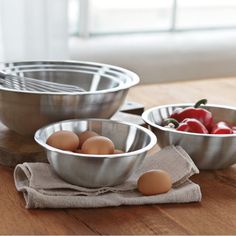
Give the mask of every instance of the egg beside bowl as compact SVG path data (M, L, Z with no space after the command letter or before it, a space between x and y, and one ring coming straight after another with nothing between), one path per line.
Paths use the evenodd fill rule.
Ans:
M145 111L142 116L143 120L147 123L158 138L157 140L160 147L164 147L170 145L179 145L183 147L193 160L199 169L220 169L225 168L235 163L236 163L236 134L225 135L205 134L190 133L186 132L178 131L174 129L167 128L162 126L162 122L167 118L178 108L183 108L188 107L194 104L172 104L170 105L166 105L154 107ZM210 104L203 107L212 112L212 113L216 122L222 120L232 124L236 124L236 108L227 106L219 105L215 105Z
M68 182L77 185L87 187L93 187L112 186L120 184L126 180L136 169L140 167L147 153L156 143L156 137L151 131L143 127L129 123L103 119L92 119L80 120L77 119L73 120L67 120L48 125L38 130L35 134L35 141L46 150L48 160L52 167L59 176ZM107 155L100 155L76 153L65 151L52 147L46 143L49 136L60 130L72 131L76 133L80 133L87 130L91 130L112 140L116 148L124 151L124 153Z

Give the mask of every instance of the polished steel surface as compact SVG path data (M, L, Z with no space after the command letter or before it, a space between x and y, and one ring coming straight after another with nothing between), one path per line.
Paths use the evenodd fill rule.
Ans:
M139 77L134 73L128 70L122 68L104 64L85 62L61 61L35 61L31 62L22 62L4 63L0 64L0 71L18 76L36 79L40 82L44 81L65 84L68 86L77 86L86 91L82 92L47 92L39 90L33 91L24 90L19 86L15 88L0 87L0 118L1 122L11 129L22 135L33 135L36 130L45 125L54 122L67 119L82 118L109 118L117 111L124 101L130 87L136 85L139 81Z
M46 92L56 92L60 93L67 92L83 92L86 90L79 88L80 87L74 85L70 85L53 82L24 77L8 74L5 73L0 71L0 88L4 88L16 90L28 91L32 91L37 92L37 91Z
M42 146L46 151L48 160L57 174L70 183L75 184L80 186L91 187L111 186L120 184L128 178L142 163L147 153L156 143L156 137L152 132L145 128L130 123L101 119L96 119L78 120L74 119L60 122L49 125L38 130L35 135L36 142ZM50 135L59 130L68 130L78 133L88 130L92 130L111 139L115 145L116 149L120 149L126 152L122 154L108 155L96 155L80 154L56 149L46 144L46 141Z
M155 133L158 138L158 143L160 147L164 147L168 145L178 145L182 146L191 157L197 166L201 169L218 169L225 168L235 163L236 163L236 134L226 135L200 134L190 133L186 132L182 132L174 130L161 126L161 122L166 118L170 116L176 108L183 108L194 104L176 104L172 105L168 105L156 107L148 110L143 113L142 117L146 123L150 125L151 130ZM232 107L223 106L217 105L208 105L203 107L205 108L212 112L212 113L216 122L221 120L229 122L229 124L236 124L236 108Z

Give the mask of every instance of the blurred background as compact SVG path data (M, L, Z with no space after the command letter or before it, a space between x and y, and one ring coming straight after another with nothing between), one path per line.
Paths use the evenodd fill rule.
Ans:
M0 0L0 61L47 60L82 60L108 63L130 69L139 74L142 83L168 82L172 81L236 76L236 0L109 0Z

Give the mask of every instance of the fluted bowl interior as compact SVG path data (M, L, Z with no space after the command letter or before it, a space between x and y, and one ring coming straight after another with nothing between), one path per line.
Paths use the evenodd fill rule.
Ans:
M35 141L46 150L48 160L53 168L59 176L70 183L81 186L90 187L113 186L124 182L135 170L141 166L147 153L156 143L156 136L149 130L140 126L128 123L103 119L93 119L79 120L75 119L60 122L49 125L38 130L35 135ZM61 130L67 130L72 131L78 134L87 130L91 130L112 140L116 148L125 151L121 154L103 155L82 154L70 152L56 149L46 144L48 137L55 132Z
M106 64L78 61L33 61L29 62L0 63L0 70L6 73L28 78L33 78L35 81L32 89L32 81L25 83L15 83L19 81L8 77L8 83L3 79L0 85L0 121L10 129L22 135L33 135L37 129L43 126L57 121L69 119L94 118L110 118L120 107L123 103L130 88L139 83L139 77L134 73L128 70L118 67ZM83 91L61 91L63 92L54 91L50 84L46 88L51 90L45 92L45 87L42 86L42 81L59 83L63 85L76 86Z
M183 108L194 105L192 104L173 104L171 105L167 105L155 107L148 110L144 112L142 116L145 122L150 126L151 130L155 133L158 138L158 143L160 147L164 147L168 145L179 145L183 147L191 157L197 166L201 169L220 169L225 168L235 163L236 163L236 134L225 135L205 134L201 134L178 131L168 128L162 126L162 122L167 118L178 108ZM227 106L210 104L203 107L212 112L215 121L225 121L232 125L236 123L236 108Z

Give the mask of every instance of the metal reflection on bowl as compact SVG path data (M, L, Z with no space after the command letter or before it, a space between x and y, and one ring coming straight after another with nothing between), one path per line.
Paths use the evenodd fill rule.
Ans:
M191 133L179 131L172 129L166 128L161 125L162 121L167 118L172 114L175 109L180 108L185 108L194 104L173 104L171 105L166 105L154 107L148 110L143 113L142 117L146 123L147 123L158 138L158 143L160 147L164 147L170 145L179 145L183 147L193 160L199 169L220 169L225 168L231 165L236 163L236 134L226 135L204 134ZM236 124L236 108L227 106L217 105L212 105L210 104L203 107L210 111L211 111L216 122L221 120L226 121L232 124Z
M59 176L70 183L81 186L90 187L112 186L120 184L126 180L131 174L141 166L147 153L156 143L156 137L151 131L143 127L129 123L103 119L94 119L76 120L68 120L51 124L38 130L35 135L36 142L44 148L47 154L47 157L52 167ZM116 148L124 151L126 153L107 155L96 155L75 153L56 149L46 144L48 137L55 132L61 130L68 130L79 134L80 133L87 130L91 130L112 140Z

